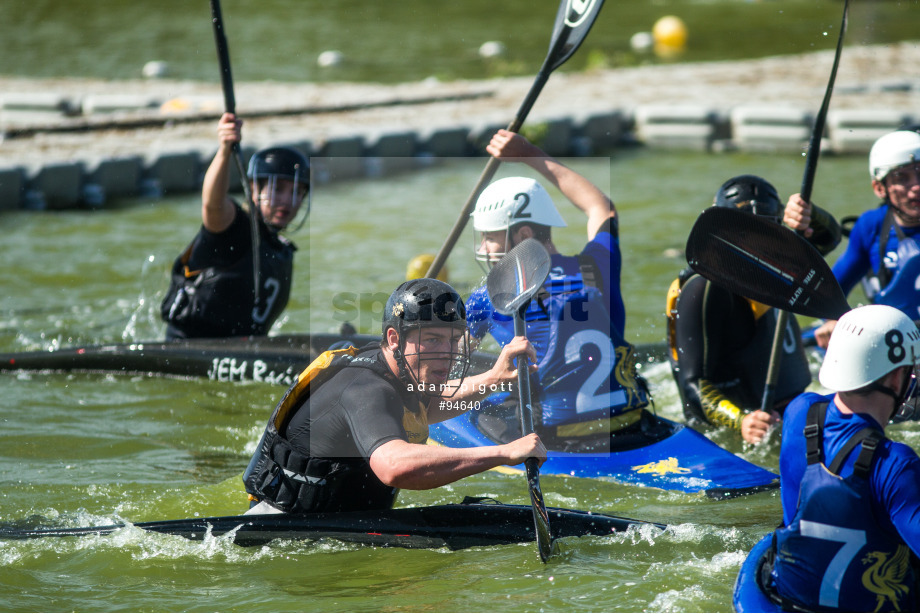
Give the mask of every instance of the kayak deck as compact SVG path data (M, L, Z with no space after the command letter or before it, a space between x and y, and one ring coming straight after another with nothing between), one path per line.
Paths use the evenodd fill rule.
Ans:
M531 542L535 540L532 507L494 503L462 503L457 504L363 512L321 513L297 516L284 514L248 515L142 522L132 525L147 531L179 536L192 540L202 540L208 535L219 536L231 534L234 543L241 546L259 546L278 539L295 540L315 540L325 538L366 545L411 548L447 548L455 550L481 546L489 546ZM607 536L635 526L649 526L663 530L664 525L603 514L557 508L547 508L554 539L583 536ZM96 527L27 529L11 527L0 527L0 541L73 536L108 535L127 525L109 525Z
M757 466L722 448L692 428L656 416L654 426L644 443L632 438L629 445L620 449L616 434L611 437L609 448L585 453L548 449L548 458L539 470L542 475L554 475L610 479L620 483L693 493L702 492L714 499L725 499L778 488L779 480L776 474ZM474 411L431 426L428 438L438 445L457 448L497 444L476 426Z

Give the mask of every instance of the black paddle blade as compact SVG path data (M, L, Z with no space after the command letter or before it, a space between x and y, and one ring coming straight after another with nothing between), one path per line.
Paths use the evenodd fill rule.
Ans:
M806 162L800 194L805 201L810 201L825 125L838 68L842 53L843 43L848 21L848 4L849 0L845 0L834 60L822 104L815 120L807 151Z
M734 293L759 302L805 316L832 319L836 319L850 309L845 296L824 258L803 238L783 226L743 211L720 207L711 207L701 214L691 230L686 249L687 261L691 268L714 283Z
M603 4L603 0L562 0L558 10L548 55L545 62L549 71L555 70L570 58L583 42L594 23Z
M514 247L498 262L491 268L486 281L487 292L495 310L504 315L513 315L521 306L526 304L539 289L548 275L550 266L550 256L541 243L535 239L529 238Z

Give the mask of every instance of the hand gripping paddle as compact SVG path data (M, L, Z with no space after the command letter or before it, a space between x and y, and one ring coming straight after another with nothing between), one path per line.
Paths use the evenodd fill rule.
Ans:
M245 199L249 209L251 232L251 243L253 258L253 266L254 310L259 308L260 294L260 238L261 212L256 206L242 161L239 143L234 143L232 150L235 164L240 178ZM228 45L224 29L220 0L210 0L210 5L214 35L221 75L221 82L225 103L225 112L235 114L235 99Z
M532 297L539 291L548 275L550 266L550 256L540 242L533 238L527 239L510 250L489 272L486 282L487 292L495 310L500 313L514 318L514 331L516 336L525 336L523 314ZM525 461L526 472L535 525L536 537L540 558L544 563L551 556L553 548L553 538L539 480L539 467L535 458L530 458ZM529 375L529 364L526 355L520 355L517 362L520 417L523 436L534 432Z

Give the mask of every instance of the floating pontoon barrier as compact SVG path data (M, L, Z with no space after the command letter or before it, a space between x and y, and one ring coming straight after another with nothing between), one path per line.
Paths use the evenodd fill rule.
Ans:
M630 111L615 110L580 118L568 117L545 119L539 125L540 145L549 153L558 157L598 155L627 144L712 151L738 149L748 151L802 151L810 135L812 119L808 112L796 108L743 105L725 111L705 105L641 105ZM51 161L41 167L27 170L18 166L0 167L0 210L29 209L59 209L101 206L111 198L153 198L199 191L204 170L214 154L214 149L195 151L159 151L79 161ZM314 145L311 141L251 144L242 150L244 166L257 148L276 145L292 145L314 159L313 180L318 183L390 174L428 165L431 159L482 155L494 131L505 126L495 116L471 126L433 127L422 132L404 130L334 137ZM892 110L836 110L829 113L825 153L866 153L878 136L897 127L920 121L920 117ZM73 112L74 102L63 95L53 94L6 94L0 97L0 122L6 112L40 113L46 118ZM147 109L157 101L145 97L121 98L114 95L83 100L92 110L112 109L141 104ZM240 185L236 167L231 165L231 187ZM189 99L189 104L197 110L208 101Z

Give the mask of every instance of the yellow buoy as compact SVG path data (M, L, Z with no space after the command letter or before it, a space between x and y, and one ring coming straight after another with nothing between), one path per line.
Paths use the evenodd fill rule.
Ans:
M420 254L413 257L408 263L406 275L406 281L425 277L427 272L436 257L431 254ZM446 283L448 279L448 273L446 265L441 268L436 278Z
M654 25L652 31L654 41L657 46L674 49L683 49L687 43L688 32L685 24L680 18L672 15L668 15L657 20Z

